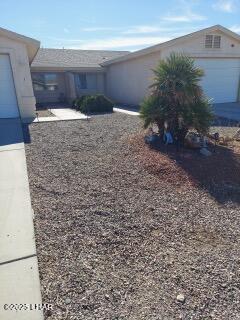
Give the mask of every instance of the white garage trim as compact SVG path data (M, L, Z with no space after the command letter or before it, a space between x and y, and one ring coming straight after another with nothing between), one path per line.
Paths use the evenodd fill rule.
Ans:
M233 59L227 58L223 59L209 58L199 58L195 60L195 64L199 67L204 70L205 74L201 82L204 92L208 98L212 99L213 103L217 103L234 102L238 101L239 90L240 68L240 59Z

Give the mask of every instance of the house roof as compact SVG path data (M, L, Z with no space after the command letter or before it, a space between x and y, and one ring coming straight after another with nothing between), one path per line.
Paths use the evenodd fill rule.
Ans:
M30 63L32 62L40 46L40 42L36 40L19 34L5 29L4 28L0 28L0 35L9 39L21 42L25 44L27 49L29 59Z
M125 61L139 57L152 53L156 52L164 48L173 46L174 45L193 38L201 36L203 34L219 31L237 40L238 41L240 41L240 35L220 25L214 25L214 26L200 30L196 32L191 33L184 36L179 37L166 42L155 45L141 50L130 53L120 57L117 57L113 59L102 63L102 66L106 66L117 63Z
M85 50L63 49L58 49L40 48L33 62L32 63L31 67L36 68L59 68L63 69L66 68L70 69L81 68L102 68L100 63L113 59L118 58L125 55L129 53L128 51L113 51L91 50Z

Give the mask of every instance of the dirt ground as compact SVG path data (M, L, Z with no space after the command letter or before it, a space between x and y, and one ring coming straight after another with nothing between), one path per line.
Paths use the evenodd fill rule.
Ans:
M38 115L39 119L41 117L54 117L54 114L51 113L50 110L46 109L41 109L36 111Z
M195 152L183 151L177 154L173 147L157 150L151 149L143 143L140 120L136 117L116 113L109 115L93 116L90 121L69 121L33 124L29 128L30 138L26 148L31 195L35 216L35 229L42 290L43 302L53 304L53 312L46 315L46 319L91 320L95 319L114 320L171 320L175 319L196 320L240 320L240 280L239 276L240 256L240 216L239 212L240 192L240 170L238 147L217 146L210 158L204 158ZM179 302L177 298L181 293L185 301Z

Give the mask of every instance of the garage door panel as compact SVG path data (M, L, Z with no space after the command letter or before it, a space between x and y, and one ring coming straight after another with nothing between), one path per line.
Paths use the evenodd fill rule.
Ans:
M13 77L10 60L9 56L6 54L0 54L0 118L12 118L19 117L18 107L15 88L14 84Z
M238 89L240 76L240 59L196 59L195 62L196 65L204 70L204 77L201 83L205 94L216 103L231 102L237 102Z

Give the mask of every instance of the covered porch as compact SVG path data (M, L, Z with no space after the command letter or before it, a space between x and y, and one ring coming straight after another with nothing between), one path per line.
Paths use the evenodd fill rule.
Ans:
M49 105L56 104L60 105L65 104L71 105L73 100L83 95L98 94L105 94L105 72L93 72L81 70L73 71L55 71L51 70L41 71L35 70L31 72L34 92L36 99L37 107L41 107Z

